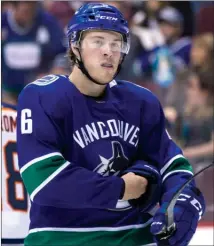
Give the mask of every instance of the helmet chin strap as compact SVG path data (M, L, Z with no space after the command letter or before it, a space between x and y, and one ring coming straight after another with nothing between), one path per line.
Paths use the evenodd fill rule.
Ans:
M108 82L104 84L99 82L93 78L91 76L85 67L84 62L83 64L81 53L79 49L77 49L79 53L80 59L80 61L77 57L76 60L76 64L77 64L79 68L86 77L90 80L96 84L101 85L105 85L111 82L111 81ZM113 78L113 79L117 76L120 71L122 67L122 63L125 57L125 56L124 54L119 65L118 64L118 68Z

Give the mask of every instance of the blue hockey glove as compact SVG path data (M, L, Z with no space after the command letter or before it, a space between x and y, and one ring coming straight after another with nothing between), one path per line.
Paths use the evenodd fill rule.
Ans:
M147 162L143 160L138 160L132 164L132 166L125 170L122 174L123 175L127 173L132 172L147 179L148 181L148 185L146 191L140 198L136 199L129 200L129 202L132 206L139 207L142 211L143 212L147 212L153 208L159 201L160 200L161 188L162 181L161 176L158 170Z
M153 222L151 225L151 233L155 236L155 242L159 245L170 245L183 246L187 246L194 234L196 230L199 221L205 210L205 201L203 196L199 189L193 186L189 186L182 192L177 200L176 204L174 208L174 220L176 228L175 232L166 240L160 240L158 235L166 226L166 221L165 211L168 204L171 200L174 194L174 189L165 193L162 198L162 202L160 207L156 213L153 218Z

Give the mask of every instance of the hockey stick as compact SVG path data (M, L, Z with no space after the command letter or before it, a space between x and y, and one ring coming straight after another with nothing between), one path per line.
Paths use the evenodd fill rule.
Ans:
M156 236L160 242L159 246L164 245L164 246L168 245L166 239L167 239L175 232L176 228L176 226L174 220L174 215L173 211L177 200L183 190L194 178L207 169L213 166L214 168L214 162L199 171L195 174L188 180L183 184L175 194L172 199L167 206L165 214L165 217L167 222L167 226L163 228L163 230L158 234ZM160 241L163 240L162 242Z

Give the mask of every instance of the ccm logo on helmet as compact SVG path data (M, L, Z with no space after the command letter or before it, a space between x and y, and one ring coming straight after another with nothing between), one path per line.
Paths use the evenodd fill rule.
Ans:
M113 20L114 21L118 20L118 18L107 16L99 16L100 19Z

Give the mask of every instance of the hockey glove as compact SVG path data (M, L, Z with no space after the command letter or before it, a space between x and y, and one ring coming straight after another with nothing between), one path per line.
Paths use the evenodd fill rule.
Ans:
M178 199L174 208L174 220L176 228L175 232L167 239L159 240L158 234L164 229L166 225L165 216L165 209L175 193L175 189L172 189L164 194L162 198L162 202L160 207L156 213L153 218L153 222L151 225L151 234L156 235L154 238L157 245L166 245L187 246L195 232L199 221L205 210L205 201L203 196L199 189L193 186L188 186L180 195Z
M130 200L129 201L130 204L135 207L139 207L142 211L143 212L147 212L153 208L159 201L160 199L161 189L161 185L162 181L161 180L161 176L158 170L147 162L142 160L137 160L139 161L134 162L132 166L125 170L122 174L123 175L127 173L132 172L147 179L148 180L148 184L146 192L140 197L138 199L134 199Z

